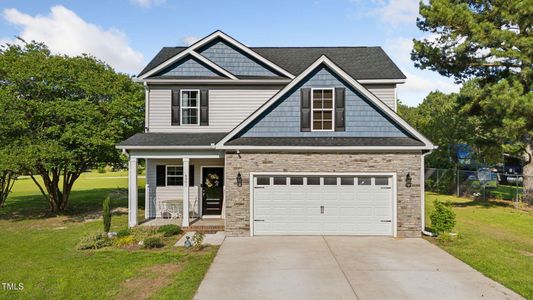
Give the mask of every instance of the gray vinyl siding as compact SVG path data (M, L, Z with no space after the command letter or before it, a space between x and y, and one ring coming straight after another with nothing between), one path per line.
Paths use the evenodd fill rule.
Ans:
M395 112L396 110L396 85L394 84L365 84L364 86L371 92L388 106L394 110Z
M222 77L218 73L194 58L190 57L182 60L176 63L157 74L157 76L186 76L209 77Z
M401 129L379 111L378 108L371 104L369 100L363 98L361 94L354 90L323 66L312 73L285 96L280 99L246 128L243 131L239 136L246 137L324 137L328 136L333 137L403 137L407 136ZM335 132L320 132L316 131L306 132L301 132L300 127L300 87L315 88L346 87L345 126L346 130Z
M171 126L171 89L151 89L149 103L149 132L228 132L241 122L274 95L279 90L274 87L266 87L269 89L224 89L218 88L209 89L209 126L186 125L176 126Z
M219 40L208 45L203 49L201 50L200 54L204 56L231 73L238 76L240 75L245 76L279 76L243 53L239 50L232 47L222 40Z
M180 212L182 212L183 186L170 186L156 187L156 165L173 165L182 166L182 159L148 159L146 169L146 183L148 184L150 192L148 203L148 217L151 218L160 217L158 201L167 200L175 200L179 199L181 203L179 203ZM201 194L200 185L202 181L201 174L202 166L224 166L224 162L223 159L191 159L189 163L194 166L194 181L195 185L189 188L189 203L190 211L196 213L200 212Z

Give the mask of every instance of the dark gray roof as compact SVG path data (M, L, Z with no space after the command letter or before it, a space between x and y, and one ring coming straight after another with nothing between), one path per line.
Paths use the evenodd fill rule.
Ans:
M424 146L424 143L412 138L406 137L240 137L226 142L225 145L242 146L323 146L401 146Z
M406 77L383 50L381 47L249 47L254 51L294 75L298 75L322 55L325 55L355 79L405 79ZM140 76L184 50L187 47L164 47L139 74Z
M119 146L208 146L221 140L228 133L138 133L117 145Z

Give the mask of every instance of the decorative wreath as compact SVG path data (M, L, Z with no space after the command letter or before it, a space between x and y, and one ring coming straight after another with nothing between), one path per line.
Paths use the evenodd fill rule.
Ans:
M219 176L216 174L208 174L206 178L205 185L208 187L219 186Z

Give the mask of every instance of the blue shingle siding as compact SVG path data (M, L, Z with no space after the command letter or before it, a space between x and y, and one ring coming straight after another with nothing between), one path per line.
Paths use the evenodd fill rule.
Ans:
M222 40L217 40L205 46L200 50L200 54L204 56L231 73L238 76L279 76L279 75L270 70L241 51L231 46Z
M160 72L155 76L187 76L210 77L221 77L220 74L196 59L191 57L190 57L173 64Z
M373 105L361 95L328 69L323 66L312 73L285 96L280 99L239 134L239 136L246 137L404 137L409 136L382 113ZM345 112L346 130L335 132L316 132L318 131L304 132L300 132L300 87L309 88L315 88L346 87L346 101Z

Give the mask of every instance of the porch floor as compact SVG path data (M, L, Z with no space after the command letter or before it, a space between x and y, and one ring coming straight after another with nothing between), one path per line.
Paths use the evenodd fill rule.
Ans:
M194 231L206 233L214 233L218 231L224 231L224 219L209 219L193 218L189 218L189 227L183 228L184 231ZM152 226L157 227L169 224L175 224L181 226L182 220L173 218L172 219L158 218L154 218L152 219L148 219L141 223L140 226Z

